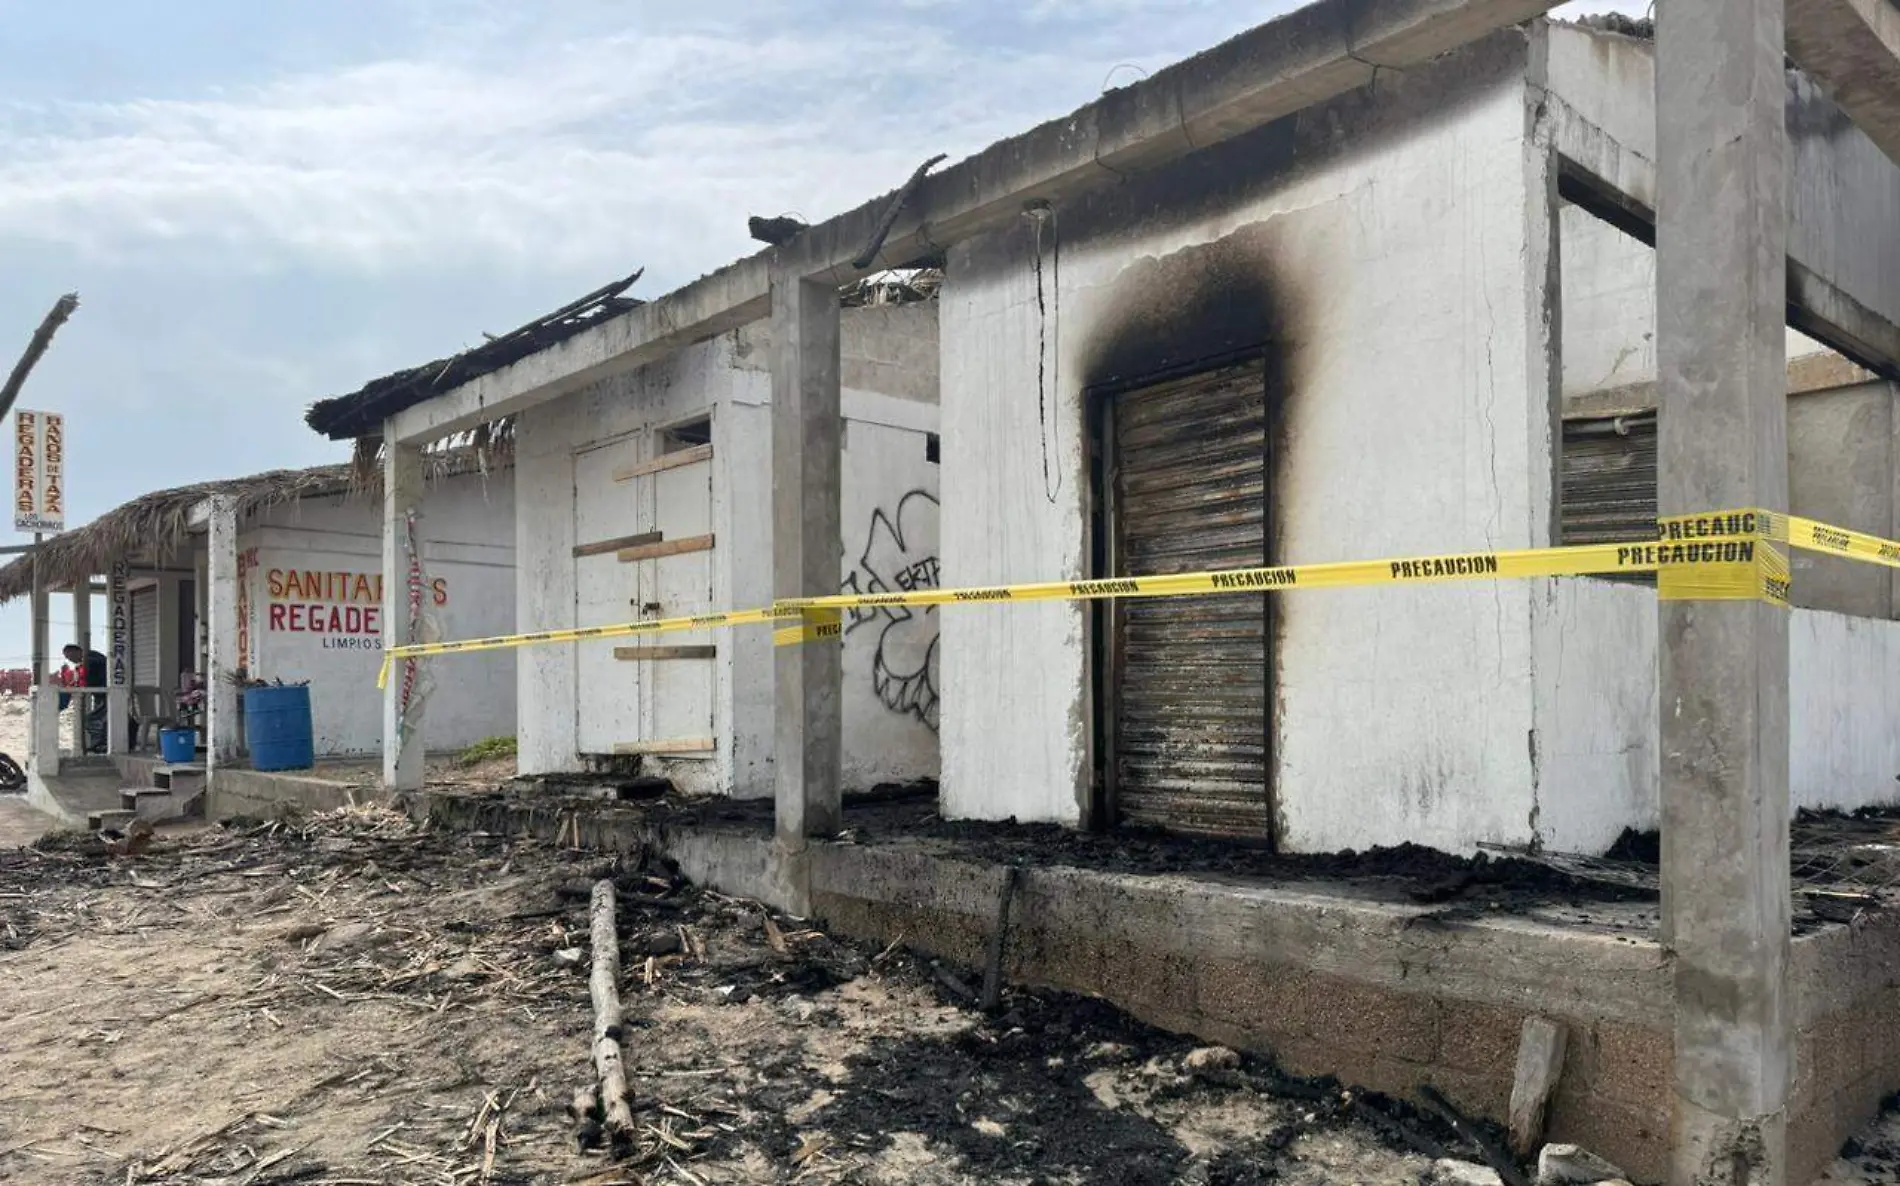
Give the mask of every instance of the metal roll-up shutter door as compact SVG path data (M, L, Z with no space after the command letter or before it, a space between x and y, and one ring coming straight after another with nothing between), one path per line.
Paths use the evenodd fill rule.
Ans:
M1561 493L1561 531L1564 544L1647 542L1656 539L1657 499L1657 424L1654 412L1618 416L1569 419L1563 422ZM1633 574L1615 579L1641 583L1654 582L1652 574Z
M1118 821L1193 833L1271 839L1271 812L1268 782L1268 608L1265 596L1226 596L1117 601L1113 608L1110 802ZM1263 566L1267 563L1267 407L1264 366L1255 363L1125 393L1112 405L1110 507L1116 575L1150 575Z
M159 614L157 588L148 587L131 591L132 641L132 680L135 685L152 686L158 683L159 654L158 626Z

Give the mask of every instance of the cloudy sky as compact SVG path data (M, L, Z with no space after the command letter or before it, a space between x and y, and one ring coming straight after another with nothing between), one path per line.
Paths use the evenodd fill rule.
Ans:
M815 221L897 185L920 160L941 151L956 158L1295 7L1286 0L699 0L567 0L555 6L488 0L190 0L101 0L77 6L0 0L8 56L0 88L0 364L3 372L57 295L76 289L83 304L32 377L20 405L68 415L69 523L78 524L144 491L202 479L340 459L340 451L302 427L306 404L512 327L640 265L648 270L636 293L650 298L751 250L745 216L794 212ZM29 645L23 604L0 609L0 665L23 665ZM56 646L72 615L56 607Z

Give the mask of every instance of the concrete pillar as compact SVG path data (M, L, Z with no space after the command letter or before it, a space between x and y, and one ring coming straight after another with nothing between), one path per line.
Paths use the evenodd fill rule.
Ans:
M781 273L772 284L773 587L776 597L834 595L839 588L842 556L841 512L840 311L836 288ZM774 758L777 836L787 851L803 851L807 837L834 835L841 827L842 646L827 641L776 648Z
M28 768L42 778L56 776L60 771L61 755L59 745L59 689L56 685L42 684L34 687L29 704Z
M72 595L74 623L73 641L77 642L82 648L90 650L92 646L91 612L92 604L92 582L90 577L75 586Z
M1670 1182L1784 1184L1791 1053L1786 971L1789 956L1788 613L1758 601L1671 600L1659 598L1663 916L1665 941L1673 951L1675 1018ZM1659 497L1662 516L1756 507L1785 512L1788 500L1785 344L1787 184L1782 0L1670 0L1657 11L1658 215Z
M393 434L385 436L384 477L382 638L385 650L418 641L409 598L409 517L420 512L423 490L421 451L417 447L394 444ZM419 714L410 711L405 719L404 689L415 660L394 663L384 692L383 771L385 788L396 790L420 789L424 780L424 739Z
M225 498L212 498L207 539L208 661L205 680L209 706L207 729L207 767L212 771L235 764L243 749L239 715L240 691L235 681L244 661L239 652L238 535L235 507Z

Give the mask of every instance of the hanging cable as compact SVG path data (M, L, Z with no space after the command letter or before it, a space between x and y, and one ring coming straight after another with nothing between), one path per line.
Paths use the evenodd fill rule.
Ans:
M1035 279L1038 316L1038 349L1037 372L1039 441L1045 496L1052 505L1056 502L1061 483L1059 465L1052 480L1050 459L1049 376L1049 304L1045 291L1043 268L1043 233L1045 224L1053 221L1053 210L1045 200L1035 199L1026 205L1024 213L1034 224L1033 274ZM1056 306L1059 318L1059 241L1055 253ZM1059 323L1057 329L1059 346Z
M1059 225L1055 211L1051 208L1049 214L1051 237L1052 272L1051 296L1052 316L1051 337L1051 384L1058 397L1061 391L1060 369L1062 358L1060 341L1061 335L1061 243ZM1049 491L1045 480L1046 493L1050 503L1054 504L1062 489L1063 473L1058 460L1055 470L1054 489Z

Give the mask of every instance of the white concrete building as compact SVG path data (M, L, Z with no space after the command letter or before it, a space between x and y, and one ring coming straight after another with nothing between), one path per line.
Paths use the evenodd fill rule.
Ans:
M1661 73L1646 42L1545 23L1542 2L1320 0L1123 88L815 226L768 228L775 245L482 373L453 376L380 415L396 478L422 447L647 368L674 366L743 325L772 322L773 589L806 600L831 588L843 496L838 292L871 268L941 264L942 582L956 587L1530 548L1641 524L1648 495L1639 415L1585 423L1586 402L1642 382L1651 335L1661 405L1655 503L1671 516L1763 506L1876 530L1894 515L1891 388L1810 392L1804 363L1785 375L1788 325L1883 380L1900 377L1900 59L1890 5L1664 3ZM1463 851L1487 842L1589 850L1660 817L1660 930L1546 947L1555 918L1443 921L1385 901L1355 930L1352 905L1242 877L1209 884L1070 868L1068 852L987 871L916 846L843 843L839 654L813 645L775 651L775 837L702 833L676 848L695 874L870 933L914 930L969 965L1026 930L1046 980L1130 1001L1165 1024L1293 1058L1342 1032L1351 1044L1309 1066L1395 1093L1432 1080L1496 1120L1563 1100L1647 1028L1656 1038L1558 1138L1606 1149L1641 1180L1807 1180L1890 1085L1840 1063L1892 987L1854 969L1879 962L1877 925L1790 937L1791 807L1892 800L1896 696L1891 576L1812 582L1797 609L1575 578L1104 605L948 594L940 625L943 814L1206 831L1303 851L1410 842ZM1581 310L1625 282L1593 271L1569 204L1660 250L1656 300L1599 307L1612 324L1594 339ZM385 768L413 786L416 739L389 728ZM1334 1006L1288 1033L1253 1027L1316 997ZM1410 1025L1368 987L1429 999ZM1537 1041L1530 1018L1570 1039L1568 1061ZM1639 1013L1609 1014L1632 985L1651 985ZM1505 1040L1465 1062L1487 1025ZM390 480L390 524L410 497ZM1668 1149L1633 1148L1666 1128Z
M867 233L887 260L941 262L941 583L972 586L1546 546L1643 530L1655 516L1654 459L1640 412L1656 363L1647 253L1655 203L1653 48L1637 38L1534 19L1388 70L1341 50L1371 74L1313 98L1292 41L1254 33L1022 136L647 305L621 309L524 358L378 408L380 430L409 447L510 415L522 419L524 492L551 472L553 495L524 494L522 551L545 532L537 573L556 573L573 539L560 506L590 447L629 434L588 479L662 463L671 424L695 423L767 314L803 326L808 295L856 276ZM1569 579L1149 602L946 607L937 648L942 810L949 817L1201 830L1306 851L1414 842L1465 852L1484 842L1590 851L1657 821L1655 594L1639 585ZM1900 171L1799 73L1790 73L1789 318L1809 354L1792 367L1794 511L1871 532L1895 528L1890 376L1900 375ZM1891 577L1798 557L1794 637L1795 803L1847 806L1893 800L1900 763L1887 706L1900 701ZM549 770L571 755L687 737L708 739L736 789L765 789L741 726L693 733L693 721L649 723L626 700L590 735L585 689L611 661L549 648L522 658L523 704L582 690L572 739L564 711L523 726L523 760ZM770 572L762 534L750 553L708 578L719 609L759 604ZM780 782L781 838L834 818L810 773ZM828 360L803 348L779 353L780 382L824 387ZM773 464L804 474L825 429L775 446ZM750 699L762 723L769 685L734 677L733 700L715 691L713 717ZM718 456L747 446L716 442L706 522L723 547ZM778 725L826 747L829 727L807 699L804 721ZM1873 386L1846 400L1814 367ZM552 575L556 611L522 626L561 625L568 593ZM878 751L846 728L844 766ZM1302 10L1332 37L1345 7ZM651 526L628 511L588 536ZM846 520L865 506L845 465ZM741 634L702 645L763 648ZM1852 433L1856 462L1840 464L1841 436ZM807 544L777 541L783 564ZM845 420L854 416L846 348Z
M685 616L771 604L771 384L766 326L753 326L702 342L667 362L626 372L529 409L513 425L518 492L513 523L519 565L514 632L532 632ZM664 774L686 791L766 797L773 789L773 638L769 626L529 648L518 652L519 768L524 776L629 765ZM843 315L843 510L839 587L867 592L938 584L937 306L933 300L854 306ZM936 614L897 610L856 615L845 624L844 663L845 786L854 790L937 777L939 712ZM491 679L493 654L433 660L444 683ZM343 397L313 410L313 426L355 432L362 397Z
M80 755L60 752L56 694L44 673L70 638L45 638L46 597L70 592L79 642L108 656L115 727L107 733L111 754L156 748L156 729L134 732L122 722L166 721L197 728L214 780L218 765L242 764L245 750L238 680L307 682L311 688L313 749L318 760L372 756L380 751L381 725L376 679L381 662L382 597L380 497L345 465L207 483L148 494L48 542L39 557L43 589L36 590L32 556L0 568L0 599L36 598L35 655L41 668L30 773L48 777ZM423 612L431 628L447 635L503 632L513 626L513 472L505 463L487 473L466 452L437 457L417 523L422 559ZM513 731L514 687L509 679L436 683L427 698L432 740L450 751ZM180 709L179 694L195 673L206 683L207 712ZM107 593L107 622L89 621L94 591Z
M1653 272L1639 265L1648 248L1608 223L1593 195L1643 187L1654 152L1650 45L1627 37L1536 21L1060 209L1049 223L973 237L951 250L944 291L944 565L951 586L1546 546L1564 541L1564 400L1654 379ZM958 817L1141 822L1251 836L1304 852L1414 842L1461 851L1483 842L1594 851L1657 820L1654 590L1579 579L1091 606L1055 603L944 614L944 811ZM1894 800L1900 633L1884 600L1879 621L1797 609L1794 636L1794 797L1798 805L1853 806ZM1811 217L1792 250L1810 298L1803 327L1864 347L1866 339L1824 324L1836 286L1856 287L1887 333L1900 309L1900 240L1890 223L1900 172L1844 120L1805 136L1793 118ZM1873 532L1891 527L1892 463L1867 471L1882 512L1815 488L1839 456L1796 449L1794 511ZM1061 291L1038 290L1037 255L1061 254ZM1809 89L1791 96L1814 128L1828 102ZM1655 520L1653 447L1642 521ZM1890 419L1868 442L1888 456ZM1045 417L1029 392L1048 374ZM1060 352L1043 326L1060 316ZM1871 569L1842 579L1888 583Z

